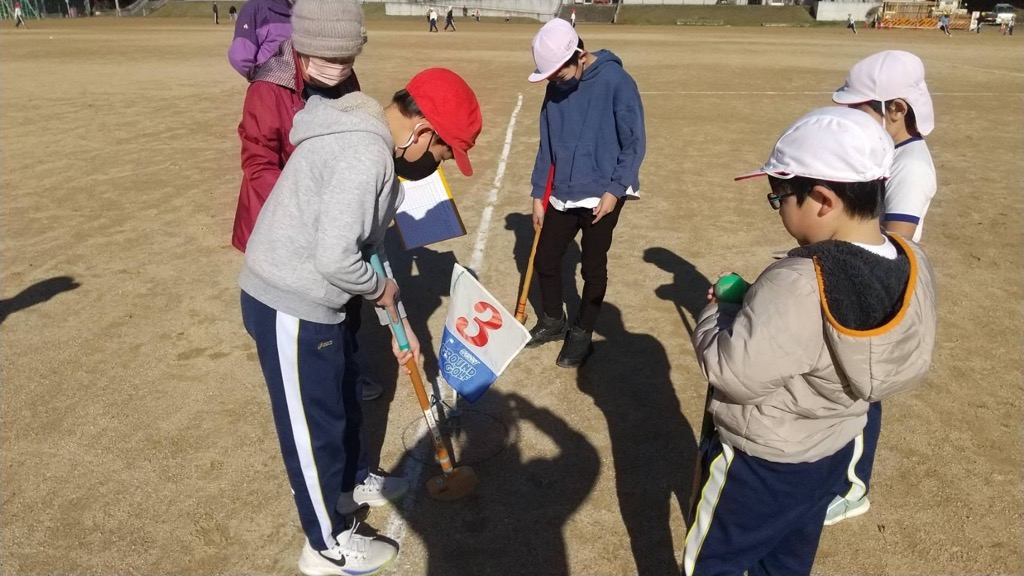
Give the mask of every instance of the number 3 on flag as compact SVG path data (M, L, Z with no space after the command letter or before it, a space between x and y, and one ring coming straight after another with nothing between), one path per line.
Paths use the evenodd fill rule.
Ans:
M479 348L485 346L489 340L488 331L500 329L502 325L502 319L501 314L497 308L488 302L480 301L474 305L474 311L481 315L490 312L490 317L486 320L481 320L481 316L475 316L473 319L477 326L477 334L471 336L466 333L466 329L469 325L469 320L464 317L458 317L456 321L456 329L459 335L474 346Z

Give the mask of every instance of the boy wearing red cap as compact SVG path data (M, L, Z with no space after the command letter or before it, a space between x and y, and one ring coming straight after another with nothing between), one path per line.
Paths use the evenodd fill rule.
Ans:
M534 38L532 46L536 69L528 78L533 83L548 81L540 116L540 143L532 177L533 217L535 227L541 229L535 260L543 307L527 347L565 338L556 365L567 368L579 367L592 352L591 336L607 289L607 256L619 216L626 198L639 196L639 170L645 154L646 138L643 107L637 85L623 68L621 60L608 50L588 53L570 22L556 18L544 25ZM581 273L584 280L581 305L572 323L563 312L561 262L568 246L581 230ZM544 197L552 167L550 209L546 211Z
M714 391L709 407L716 431L701 444L702 486L685 542L684 571L685 576L765 575L810 575L829 502L846 475L851 458L859 449L869 403L910 389L925 379L935 346L936 309L934 272L921 248L895 234L884 234L879 227L885 178L889 176L894 150L891 138L868 115L846 108L829 106L801 117L780 137L767 163L748 177L767 176L771 190L767 197L786 230L801 245L762 272L739 303L719 302L709 290L709 305L699 314L692 338L700 367Z
M335 100L313 97L296 117L290 137L297 146L262 210L250 238L239 280L243 321L255 343L269 392L279 442L307 542L299 559L299 570L307 576L373 574L389 566L398 552L390 543L357 535L348 500L355 486L361 446L362 415L356 381L358 373L352 354L352 337L346 326L346 302L359 295L375 303L382 326L390 315L405 318L394 278L377 276L366 255L375 250L390 271L382 246L384 234L403 198L398 176L415 181L432 174L443 160L453 159L464 174L472 174L468 155L481 129L480 107L473 92L461 77L446 69L431 69L417 74L386 108L359 91ZM400 365L418 355L418 339L403 319L412 350L406 353L393 346Z
M896 143L891 176L885 183L884 210L881 221L886 230L917 242L921 242L925 217L937 189L936 169L924 137L930 134L935 124L933 105L925 79L924 66L920 58L910 52L890 50L877 53L852 66L845 84L833 94L833 101L864 112L880 123ZM856 453L849 484L832 500L824 525L830 525L864 514L870 509L869 492L874 459L880 434L882 415L882 403L871 403L863 436L863 451Z

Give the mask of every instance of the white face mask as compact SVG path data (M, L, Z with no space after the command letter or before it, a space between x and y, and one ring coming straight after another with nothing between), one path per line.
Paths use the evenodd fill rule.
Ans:
M309 57L306 69L309 78L317 84L326 87L333 87L338 85L345 81L352 73L352 64L341 64L335 63L316 57Z

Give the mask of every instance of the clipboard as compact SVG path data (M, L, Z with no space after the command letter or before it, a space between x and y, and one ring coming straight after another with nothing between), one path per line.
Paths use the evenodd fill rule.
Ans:
M467 231L442 171L439 167L434 174L418 181L400 180L404 190L404 198L395 215L395 221L402 245L407 250L424 246L465 235Z

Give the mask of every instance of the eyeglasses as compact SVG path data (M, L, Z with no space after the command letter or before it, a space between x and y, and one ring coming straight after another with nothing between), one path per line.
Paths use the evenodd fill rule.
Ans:
M778 211L781 207L781 202L782 198L793 195L799 193L795 191L791 191L781 194L776 194L775 192L771 192L767 194L767 199L772 209Z

